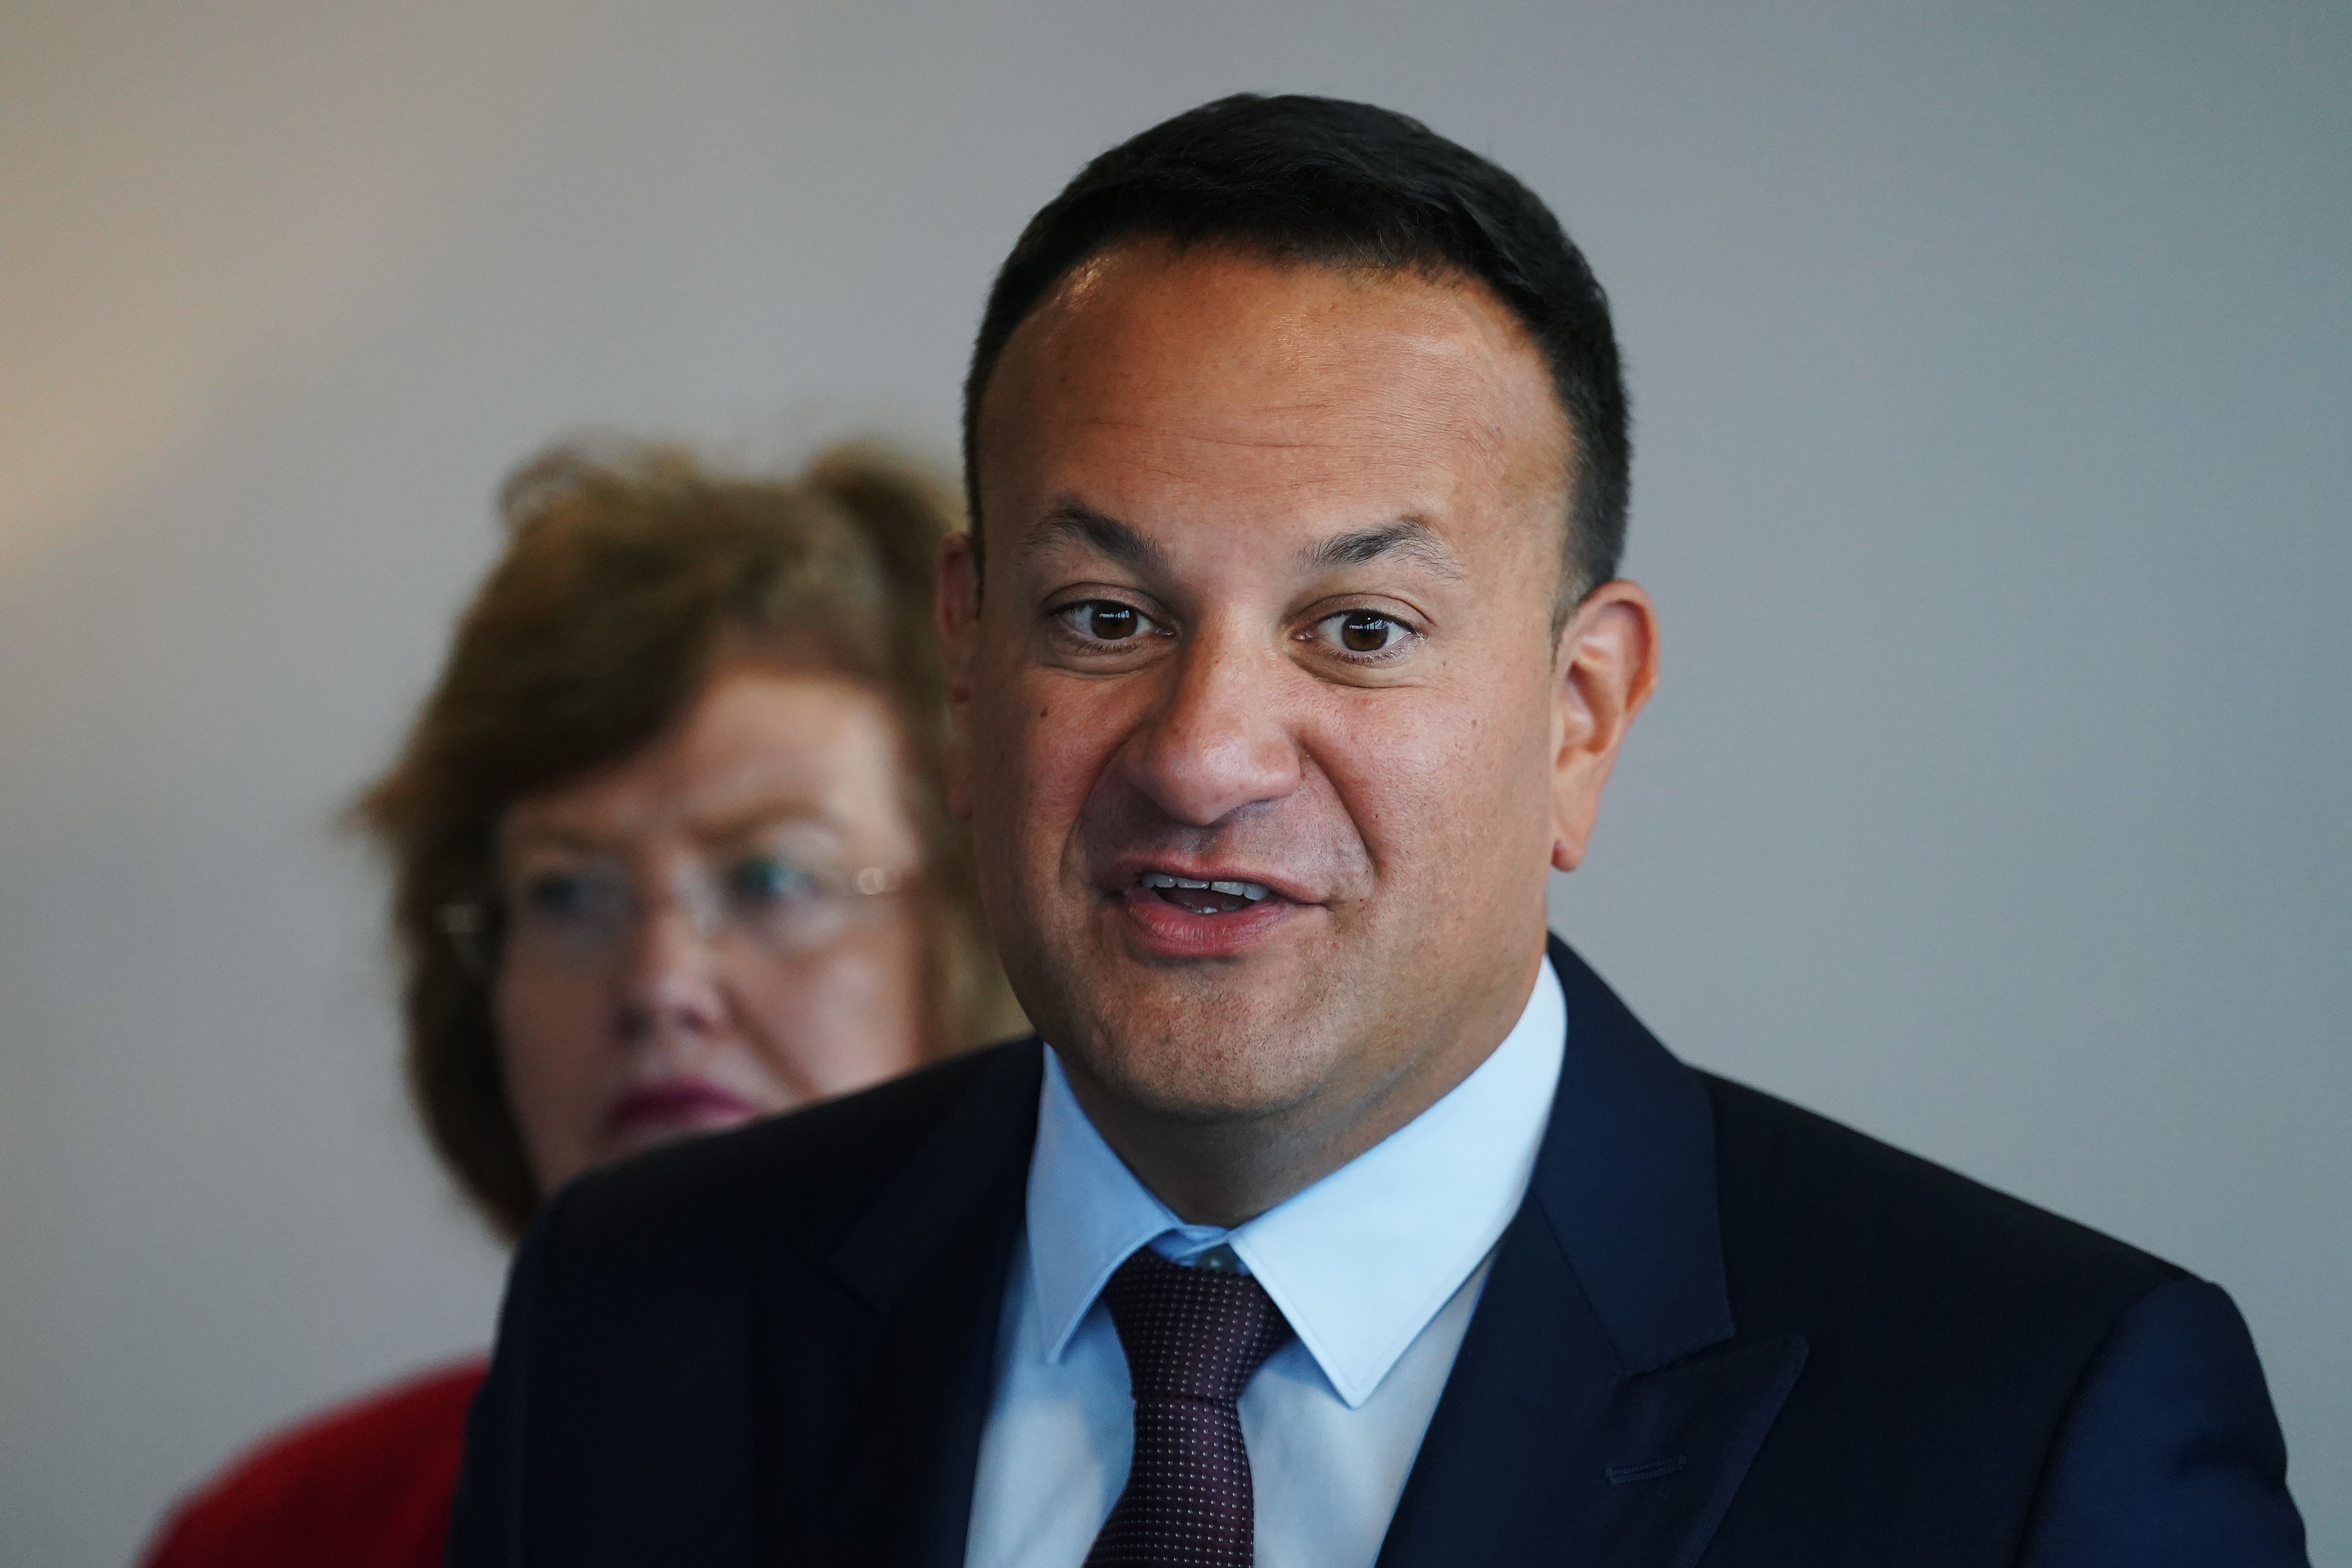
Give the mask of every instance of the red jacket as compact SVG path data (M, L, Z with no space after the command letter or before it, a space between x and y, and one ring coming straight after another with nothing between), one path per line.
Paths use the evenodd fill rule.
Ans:
M165 1520L144 1568L440 1568L462 1452L466 1414L487 1367L478 1359L421 1375L325 1412L268 1439L183 1503Z

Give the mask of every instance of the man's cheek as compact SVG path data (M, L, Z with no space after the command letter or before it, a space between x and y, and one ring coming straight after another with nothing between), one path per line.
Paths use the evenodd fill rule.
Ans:
M985 699L975 704L974 790L1007 801L1019 801L1024 779L1050 759L1038 732L1041 707L1024 681L1010 678L994 684Z
M1031 784L1067 805L1073 793L1082 797L1090 781L1101 775L1130 726L1125 694L1116 682L1060 682L1031 690L1029 705L1020 718Z

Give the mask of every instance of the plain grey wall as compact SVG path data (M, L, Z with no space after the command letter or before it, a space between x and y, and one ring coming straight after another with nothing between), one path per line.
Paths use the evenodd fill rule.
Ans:
M1559 889L1559 921L1677 1049L2165 1254L2233 1290L2266 1358L2320 1562L2352 1563L2352 745L2346 730L2352 563L2352 9L2331 5L1405 4L398 5L19 0L0 11L0 1561L61 1565L121 1562L174 1492L289 1414L487 1339L500 1263L420 1152L398 1089L374 873L333 818L389 750L493 541L486 499L502 468L554 432L596 423L711 438L739 459L786 459L851 428L951 452L954 385L988 273L1026 215L1091 153L1170 111L1244 86L1331 91L1387 101L1503 160L1555 203L1615 296L1638 409L1633 570L1664 610L1666 680L1622 766L1591 866Z

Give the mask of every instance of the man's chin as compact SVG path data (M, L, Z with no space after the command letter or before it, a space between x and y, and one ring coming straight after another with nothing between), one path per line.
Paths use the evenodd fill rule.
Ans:
M1075 1072L1094 1079L1124 1107L1164 1121L1200 1126L1246 1123L1286 1111L1312 1098L1322 1079L1307 1062L1203 1058L1173 1051L1149 1048L1139 1051L1065 1053Z
M1163 984L1170 977L1147 971L1082 1008L1068 1037L1053 1040L1073 1068L1126 1104L1151 1115L1196 1123L1246 1121L1288 1110L1321 1090L1346 1048L1331 1036L1336 1020L1326 1008L1303 1007L1299 987L1233 986L1213 987Z

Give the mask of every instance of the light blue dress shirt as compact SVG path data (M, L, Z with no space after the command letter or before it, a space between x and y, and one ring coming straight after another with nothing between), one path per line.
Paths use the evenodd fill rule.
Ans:
M1547 959L1516 1026L1482 1065L1415 1120L1322 1181L1233 1230L1183 1224L1129 1172L1088 1121L1049 1048L1026 1197L1025 1233L1003 1308L993 1399L981 1447L968 1538L967 1568L1079 1568L1125 1482L1131 1453L1133 1409L1124 1353L1098 1292L1121 1262L1146 1243L1179 1262L1227 1245L1285 1314L1298 1336L1262 1366L1238 1405L1253 1474L1259 1568L1370 1568L1459 1347L1498 1240L1523 1201L1559 1082L1567 1030L1563 992Z

